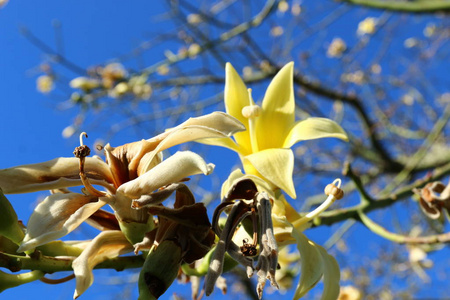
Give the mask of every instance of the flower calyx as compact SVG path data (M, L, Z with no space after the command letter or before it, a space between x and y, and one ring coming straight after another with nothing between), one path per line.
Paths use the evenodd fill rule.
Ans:
M272 208L270 199L266 191L258 192L256 185L252 180L248 178L243 179L239 179L232 185L221 204L216 209L213 216L213 229L219 237L219 241L217 245L206 276L204 288L207 296L211 294L214 288L214 285L221 274L223 270L225 255L226 252L236 261L246 267L249 279L256 269L258 277L257 293L260 299L267 279L271 282L272 286L279 288L275 278L275 274L278 263L278 247L274 236L272 219L271 214ZM242 246L239 246L232 240L236 233L247 227L251 227L252 237L252 242L247 238L242 239ZM220 228L218 223L220 214L231 207L224 228ZM253 261L251 257L257 258L257 264L253 268Z

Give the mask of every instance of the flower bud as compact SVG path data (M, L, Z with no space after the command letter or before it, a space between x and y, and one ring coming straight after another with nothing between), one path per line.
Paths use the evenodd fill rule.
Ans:
M176 278L181 264L182 256L181 246L173 240L165 240L158 246L151 251L147 257L140 273L138 284L139 288L139 300L157 299L167 290Z
M18 218L16 213L14 209L7 198L3 194L2 190L0 188L0 234L6 237L18 245L20 244L24 237L24 233L21 227L18 222Z

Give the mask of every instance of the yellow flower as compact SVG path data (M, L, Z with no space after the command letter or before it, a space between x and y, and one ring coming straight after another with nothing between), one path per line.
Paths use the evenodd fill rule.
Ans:
M294 163L294 154L290 148L299 141L328 137L333 137L348 140L344 130L334 121L324 118L310 118L295 122L295 105L293 83L293 63L289 63L281 69L271 82L264 97L261 108L254 104L250 91L229 62L226 66L225 101L226 112L236 118L244 124L248 131L234 133L235 144L230 140L210 139L203 142L226 147L237 152L240 156L246 173L257 175L273 186L271 188L280 188L293 198L297 197L292 179Z
M367 34L372 34L376 31L375 30L378 20L377 18L369 17L365 19L358 24L357 34L360 36Z
M327 56L330 57L341 57L344 52L346 51L347 47L345 41L338 37L334 38L328 48L327 52Z
M54 84L53 77L48 75L42 75L37 78L36 86L37 84L37 90L40 92L45 94L48 93L53 90L54 86Z

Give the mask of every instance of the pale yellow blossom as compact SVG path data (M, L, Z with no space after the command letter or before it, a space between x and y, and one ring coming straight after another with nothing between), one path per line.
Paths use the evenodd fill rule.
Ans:
M358 289L356 287L352 286L348 285L350 286L342 286L340 289L338 300L361 300L362 298L362 292Z
M373 17L368 17L362 21L358 24L357 33L359 36L366 35L370 35L374 33L378 22L378 19Z
M330 57L341 57L344 52L346 51L347 47L345 41L338 37L337 37L333 39L329 46L327 50L327 56Z
M37 90L42 93L47 93L51 92L54 88L54 81L52 76L46 75L42 75L37 78Z

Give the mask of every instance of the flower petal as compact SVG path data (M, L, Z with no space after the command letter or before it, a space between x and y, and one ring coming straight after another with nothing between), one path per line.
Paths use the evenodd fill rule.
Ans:
M35 209L29 220L27 228L27 234L17 252L23 252L34 248L38 246L65 236L76 228L96 211L107 203L101 200L91 202L95 197L74 193L58 193L46 197Z
M202 173L208 176L214 169L214 164L206 164L204 160L199 155L189 151L183 151L176 153L156 166L137 178L122 185L118 188L117 192L125 195L131 198L136 199L145 194L149 194L158 189L169 184L177 182L188 176Z
M139 176L151 169L154 164L152 164L154 158L159 152L169 148L173 146L181 144L187 142L199 140L207 138L218 138L231 139L223 132L217 130L213 128L197 125L191 125L184 127L179 127L171 131L158 145L153 151L148 153L144 156L139 164L138 171Z
M245 150L242 149L240 145L236 144L232 139L226 138L205 138L207 139L202 139L198 141L197 142L208 145L220 146L221 147L227 148L234 151L238 153L244 153Z
M294 156L292 150L279 148L277 149L267 149L244 157L243 160L244 168L247 174L261 175L269 182L285 191L291 198L296 198L296 194L292 178L294 165ZM255 174L255 170L258 174ZM252 170L252 168L256 169Z
M238 132L247 130L246 128L240 119L231 114L224 113L224 112L217 111L212 113L202 116L194 118L190 118L186 121L176 127L184 127L196 125L198 126L202 126L214 129L228 136L230 136Z
M316 285L321 278L323 274L324 270L324 262L320 251L315 244L308 239L304 234L294 228L293 227L292 234L297 242L297 247L300 253L301 259L301 271L300 280L297 286L293 300L294 299L296 300L302 297L311 289Z
M321 138L330 137L339 138L345 141L348 141L348 138L345 132L341 127L341 126L332 120L325 118L309 118L304 120L297 122L292 128L286 138L283 145L284 148L290 148L296 143L303 140L309 140Z
M323 280L324 288L322 294L321 300L336 299L338 298L340 290L340 269L338 264L336 260L333 256L329 255L325 249L319 245L315 244L315 245L321 254L324 262L324 269Z
M79 174L79 159L74 157L72 158L57 158L43 163L23 165L6 169L0 170L0 186L5 194L22 193L26 193L44 190L55 189L66 187L70 187L82 185ZM98 158L90 157L86 157L85 162L85 172L93 184L97 184L108 187L108 183L112 183L113 179L110 171L108 165Z
M277 74L273 79L268 88L264 97L262 105L262 113L256 120L256 128L258 144L259 149L277 148L281 148L288 133L295 121L295 103L293 85L293 76L294 66L292 62L285 65Z
M225 104L226 112L239 120L245 127L245 128L249 128L248 119L242 115L242 109L246 106L250 105L250 100L248 91L246 86L236 71L230 63L226 63L226 73L224 95L224 100ZM244 149L244 153L251 153L251 144L250 137L248 131L243 132L235 133L234 137L237 143Z
M110 258L113 258L126 253L133 251L133 246L130 244L121 231L103 231L95 238L92 241L87 248L83 251L81 255L73 261L72 266L76 279L76 289L74 295L74 299L80 296L93 282L93 276L92 269L98 264Z

